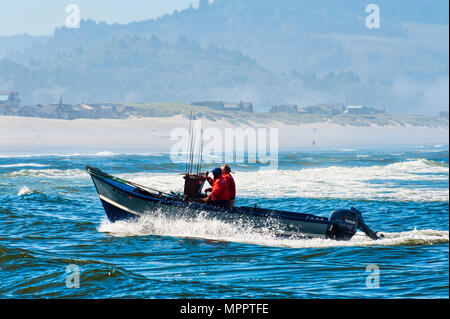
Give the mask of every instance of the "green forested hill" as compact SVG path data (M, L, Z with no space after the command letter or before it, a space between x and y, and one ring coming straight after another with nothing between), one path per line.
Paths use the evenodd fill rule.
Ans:
M204 49L197 42L181 37L174 43L164 42L155 37L148 39L137 37L126 37L121 39L109 40L72 55L64 55L44 63L27 67L9 60L0 61L0 86L8 85L19 91L25 101L47 102L57 102L61 95L65 101L75 102L85 100L90 102L101 101L143 102L152 101L183 101L188 102L192 99L212 98L220 95L216 88L224 90L257 83L262 84L277 81L276 76L271 72L261 67L252 59L236 51L227 50L214 46Z

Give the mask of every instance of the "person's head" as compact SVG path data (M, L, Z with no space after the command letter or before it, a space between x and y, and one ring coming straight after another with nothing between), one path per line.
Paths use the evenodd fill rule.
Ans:
M212 172L212 173L214 177L214 179L218 178L222 173L222 172L221 168L215 168Z
M221 168L223 173L229 174L231 171L231 169L228 164L223 164Z

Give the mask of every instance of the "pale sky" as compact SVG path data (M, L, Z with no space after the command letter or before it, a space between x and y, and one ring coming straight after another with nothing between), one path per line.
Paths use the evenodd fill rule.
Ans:
M181 10L187 8L191 5L194 7L198 6L199 0L0 0L0 35L12 35L25 33L33 35L47 35L52 34L55 28L64 25L66 18L68 14L65 10L67 5L72 4L77 4L80 10L80 19L92 19L96 21L104 21L108 23L124 23L158 17L166 13L171 13L176 10Z

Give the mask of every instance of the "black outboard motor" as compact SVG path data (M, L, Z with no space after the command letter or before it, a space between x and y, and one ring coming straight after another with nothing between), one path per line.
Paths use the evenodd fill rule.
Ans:
M365 224L360 211L353 207L349 210L343 209L335 210L330 214L329 221L333 222L333 223L328 230L327 237L332 239L339 240L349 240L355 234L357 229L359 229L372 239L375 240L381 238L374 232Z
M358 215L354 211L345 209L340 209L336 210L333 210L328 220L334 223L328 228L327 237L336 240L348 240L353 237L358 227Z

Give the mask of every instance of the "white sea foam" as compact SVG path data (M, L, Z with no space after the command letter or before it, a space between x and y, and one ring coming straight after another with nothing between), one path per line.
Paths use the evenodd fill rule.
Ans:
M376 246L427 245L445 243L449 243L449 232L436 230L417 230L395 233L382 233L385 237L376 241L370 239L364 233L358 232L350 241L339 241L317 238L307 239L298 237L278 237L271 227L261 228L255 228L240 222L227 222L212 218L208 218L206 214L200 214L194 218L184 218L180 216L176 218L169 218L161 214L155 213L146 215L135 221L120 221L113 223L105 219L101 223L98 228L99 231L115 237L145 236L152 235L188 238L195 238L227 242L236 242L268 246L300 248L340 247L347 246Z
M60 153L62 154L54 153L37 153L33 154L0 154L0 158L30 158L49 157L69 157L80 156L83 154L77 153Z
M17 195L17 196L21 196L27 194L33 193L35 192L26 186L23 186L19 191Z
M24 167L47 167L50 165L35 163L15 163L17 164L12 164L0 165L0 168L7 168Z
M11 172L5 175L9 177L15 177L30 176L34 177L57 178L75 178L88 177L88 174L84 170L76 169L68 169L64 170L58 169L44 169L40 170L36 169L23 169L23 170Z
M299 170L264 170L248 172L239 172L234 175L237 187L238 196L253 198L278 198L289 197L312 198L359 199L368 200L414 201L422 202L449 201L449 190L445 188L438 188L424 187L420 183L426 181L448 181L448 165L422 159L381 166L359 167L341 167L307 168ZM175 191L183 188L183 179L178 175L170 173L141 173L122 175L123 178L164 191ZM396 182L400 183L407 180L410 185L417 181L417 187L399 186Z
M112 153L114 152L107 151L104 151L96 153L95 152L94 156L101 156L108 157L116 155L117 154Z
M121 152L117 152L117 153L109 151L100 151L93 153L45 153L23 154L8 154L6 153L0 154L0 158L24 158L47 157L106 157L124 155L149 156L162 156L166 153L158 152L129 152L125 153Z

